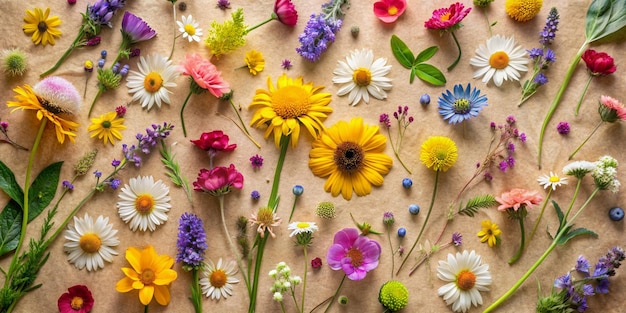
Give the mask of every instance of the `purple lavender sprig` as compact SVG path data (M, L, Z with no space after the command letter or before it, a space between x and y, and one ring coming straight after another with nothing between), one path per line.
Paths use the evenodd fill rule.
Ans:
M205 251L208 247L206 236L202 220L197 215L185 212L180 218L179 222L178 233L176 263L182 263L182 268L188 271L201 269L203 265L205 256L204 257Z
M332 0L322 5L322 13L318 14L311 14L310 18L306 25L303 33L299 35L299 41L302 45L295 49L301 56L311 62L315 62L319 60L321 56L327 49L330 44L334 42L336 33L340 30L342 23L341 19L346 13L340 8L349 2L348 0Z

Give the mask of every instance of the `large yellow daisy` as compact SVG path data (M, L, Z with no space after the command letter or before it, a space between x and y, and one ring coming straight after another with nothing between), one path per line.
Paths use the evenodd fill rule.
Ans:
M122 139L121 131L127 128L123 125L124 121L124 118L119 117L115 111L113 111L104 114L97 118L92 118L91 121L92 122L88 129L91 133L90 137L92 138L97 136L99 140L103 138L105 146L109 142L114 146L115 139L120 140Z
M49 17L50 9L49 7L44 11L40 8L35 8L32 10L26 10L26 15L23 20L26 24L23 25L23 30L25 34L31 35L32 42L36 45L40 44L45 45L49 43L54 46L55 42L55 38L61 37L62 32L55 28L62 24L58 16Z
M364 196L370 193L373 186L381 186L384 180L382 176L388 173L392 165L392 158L383 153L386 147L386 137L378 133L379 126L370 126L364 123L362 118L352 118L350 122L340 121L326 130L312 145L312 149L310 153L309 167L316 176L323 177L328 177L324 187L325 191L330 192L334 196L338 196L340 192L345 199L350 200L354 191L358 196Z
M331 94L319 92L324 87L315 86L311 83L304 84L302 77L294 79L284 74L278 78L276 87L272 84L271 77L267 78L268 90L258 89L249 108L256 110L249 124L254 127L267 126L264 136L266 139L273 133L276 147L280 147L281 136L291 136L290 141L293 148L297 146L302 124L313 137L317 137L324 128L322 123L333 109L327 106L331 100Z

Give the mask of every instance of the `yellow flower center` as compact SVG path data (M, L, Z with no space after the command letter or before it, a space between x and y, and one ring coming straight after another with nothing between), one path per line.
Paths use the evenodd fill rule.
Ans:
M370 70L366 68L359 68L354 71L353 76L353 80L355 84L361 87L369 85L371 81L372 76Z
M156 276L153 270L148 268L149 269L145 269L140 273L140 277L139 277L141 281L144 285L149 285L153 283L153 282L156 278Z
M154 206L154 201L153 197L149 194L142 194L137 197L135 201L135 209L141 214L147 214L151 212Z
M392 5L388 9L388 14L392 16L396 15L398 13L398 9L397 7Z
M448 21L450 18L451 13L449 12L446 13L442 15L441 14L440 20L443 21Z
M150 72L149 74L145 76L144 81L144 89L148 92L152 93L156 92L161 88L163 84L163 80L160 74L155 72Z
M43 33L47 31L48 27L47 23L44 21L40 21L37 25L37 27L40 33Z
M457 275L456 284L458 288L464 291L468 291L472 289L475 285L476 281L476 275L470 271L468 270L463 270Z
M350 258L351 259L351 263L353 267L357 267L361 265L363 261L363 255L361 251L356 248L352 247L347 251L346 256Z
M112 124L111 125L111 121L106 120L108 121L103 121L101 124L102 128L108 129L109 128L110 128Z
M305 229L310 227L310 223L306 222L299 222L296 226L300 229Z
M549 182L554 183L556 183L560 181L560 178L557 176L552 176L549 178Z
M224 271L220 269L217 269L211 273L209 279L212 286L216 288L220 288L224 286L225 285L227 281L227 277Z
M334 152L334 162L341 173L350 174L355 173L362 169L363 165L364 157L364 152L361 146L355 143L351 142L341 142L337 147Z
M76 296L74 297L73 297L70 303L71 308L75 310L79 310L82 309L84 301L83 300L81 297Z
M503 69L507 67L509 63L509 57L507 53L503 51L497 51L490 56L489 63L492 68L499 69Z
M458 114L464 114L469 113L471 107L470 104L469 100L463 98L461 99L457 99L454 103L454 112Z
M87 233L83 235L82 235L79 240L79 245L83 251L87 252L88 253L93 253L98 252L101 246L101 241L98 235L97 235L93 233Z
M492 229L488 229L487 232L487 234L488 236L492 236L493 234L493 233Z
M310 107L309 100L309 96L305 89L299 86L286 86L275 91L272 95L272 107L276 114L283 118L283 119L296 118L307 113Z
M187 34L191 36L195 35L196 31L195 27L194 26L190 24L186 24L185 26L184 24L184 30Z
M257 215L257 222L261 225L271 225L273 222L274 218L274 214L272 209L268 208L260 208Z

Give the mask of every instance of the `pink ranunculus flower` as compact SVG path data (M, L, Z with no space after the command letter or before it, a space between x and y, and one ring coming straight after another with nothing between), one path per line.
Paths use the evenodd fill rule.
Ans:
M538 192L534 191L530 191L523 189L515 188L507 192L505 192L499 197L495 197L496 201L501 205L496 208L500 211L507 211L507 209L512 208L516 212L523 204L530 208L534 205L542 202L543 198Z
M364 279L367 273L378 266L381 247L377 241L372 240L365 236L360 236L358 230L354 228L346 228L335 233L333 244L329 249L326 258L331 269L336 270L342 269L349 279L354 280L360 280Z
M464 9L464 4L457 2L452 4L447 8L440 8L433 11L432 17L425 22L424 26L429 29L438 29L442 31L447 30L453 30L458 27L460 22L471 12L471 8Z
M294 5L291 0L275 0L274 12L277 16L277 19L282 23L288 26L292 26L296 25L298 18L298 14L296 10Z
M207 90L213 95L218 98L223 96L223 94L230 92L230 86L221 76L221 71L218 71L215 65L210 62L209 60L202 57L196 53L194 53L187 56L180 64L179 69L183 75L187 75L191 77L197 86L205 90Z
M615 72L616 68L614 60L611 56L604 52L598 52L592 49L588 49L583 53L582 58L586 65L590 75L596 76L607 75Z
M229 144L229 136L225 134L220 129L215 131L207 132L202 133L199 139L195 140L190 140L193 144L203 150L215 153L219 151L232 151L238 146L235 144Z
M379 18L382 22L387 23L393 23L403 14L406 9L407 4L406 0L382 0L374 3L373 8L375 16Z
M194 190L208 193L214 196L220 196L229 193L232 187L239 189L243 187L244 178L242 174L236 170L234 165L232 164L228 167L221 166L212 168L211 170L201 169L195 182L193 182Z

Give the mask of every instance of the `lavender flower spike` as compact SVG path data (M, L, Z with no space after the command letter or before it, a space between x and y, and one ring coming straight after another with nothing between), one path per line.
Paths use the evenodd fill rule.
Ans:
M204 260L204 255L205 251L208 247L206 240L206 235L202 220L196 215L186 212L180 218L179 222L177 246L178 252L176 258L176 262L181 262L183 263L182 267L188 271L202 268Z
M87 10L87 15L91 23L95 25L106 25L112 28L111 20L116 11L124 6L126 1L124 0L98 0L92 5L88 5ZM96 33L90 35L96 35Z
M546 21L546 24L543 30L539 33L541 37L540 41L539 41L542 45L546 45L550 43L554 40L558 25L559 21L559 15L557 9L553 7L550 11Z
M128 40L131 44L139 42L148 40L154 37L156 33L148 24L139 17L127 11L126 11L123 17L122 24L122 29L121 29L124 40Z

